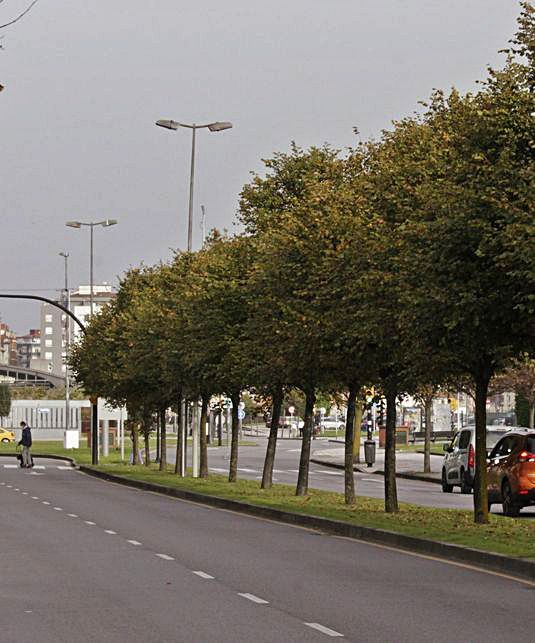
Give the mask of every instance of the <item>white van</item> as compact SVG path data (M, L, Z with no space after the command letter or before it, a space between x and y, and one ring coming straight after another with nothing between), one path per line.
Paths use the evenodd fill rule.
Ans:
M457 432L450 443L444 445L445 454L442 469L442 490L446 493L452 492L454 486L460 486L461 493L470 494L473 488L475 471L475 425L467 425ZM487 425L487 434L486 447L488 453L503 435L515 427Z

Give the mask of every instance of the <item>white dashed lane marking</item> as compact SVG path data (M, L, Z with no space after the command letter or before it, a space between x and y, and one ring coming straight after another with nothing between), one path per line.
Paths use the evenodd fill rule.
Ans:
M344 635L331 629L324 626L318 623L306 623L304 624L311 628L321 632L331 637L344 637Z
M78 518L78 515L73 513L68 513L67 515L70 517L74 518Z
M192 573L204 579L213 579L215 578L211 575L203 571L199 570L197 571L193 571Z
M35 500L39 500L39 497L35 496L32 496L31 499Z
M105 531L104 529L105 533L112 535L116 535L118 533L116 532L115 531L106 529Z
M43 465L34 465L34 469L44 470L46 467Z
M127 542L135 546L141 546L142 544L141 542L134 540L127 540Z
M160 553L156 553L156 556L164 560L166 560L170 561L175 560L173 557L166 554Z
M4 464L3 467L7 469L11 469L16 468L19 466L15 464Z
M42 501L42 504L46 505L50 505L50 502L46 501Z
M238 595L257 604L268 604L269 602L255 595L248 593L238 593Z
M54 510L59 511L63 511L63 509L59 507L54 507Z
M85 519L84 523L90 526L92 526L96 525L96 523L92 521L86 520Z

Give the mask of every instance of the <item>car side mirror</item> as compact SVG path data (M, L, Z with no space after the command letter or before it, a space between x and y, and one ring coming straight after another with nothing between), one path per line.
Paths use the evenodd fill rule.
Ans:
M449 444L444 444L443 447L443 451L446 452L450 453L454 450L453 449Z

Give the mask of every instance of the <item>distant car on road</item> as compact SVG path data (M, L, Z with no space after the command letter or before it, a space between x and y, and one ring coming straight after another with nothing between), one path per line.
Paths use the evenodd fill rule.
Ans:
M1 427L0 428L0 442L5 443L15 442L15 436L14 432L5 429Z
M452 492L454 486L460 486L461 493L468 494L472 491L475 473L475 425L464 427L457 432L450 443L444 445L445 454L442 467L442 490L446 493ZM487 435L486 446L488 452L512 427L487 425Z
M489 455L487 467L487 485L489 509L493 503L501 503L504 515L516 517L524 506L535 505L535 430L511 430L495 446Z
M320 421L320 427L326 430L345 430L345 421L341 418L337 418L333 416L324 416Z

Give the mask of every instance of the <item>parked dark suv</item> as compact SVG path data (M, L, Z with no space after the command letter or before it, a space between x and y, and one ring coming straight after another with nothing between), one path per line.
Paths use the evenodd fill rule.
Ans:
M489 455L487 467L487 483L489 507L494 503L502 503L503 513L508 516L517 516L523 507L535 504L535 430L514 430L506 434L495 446Z

